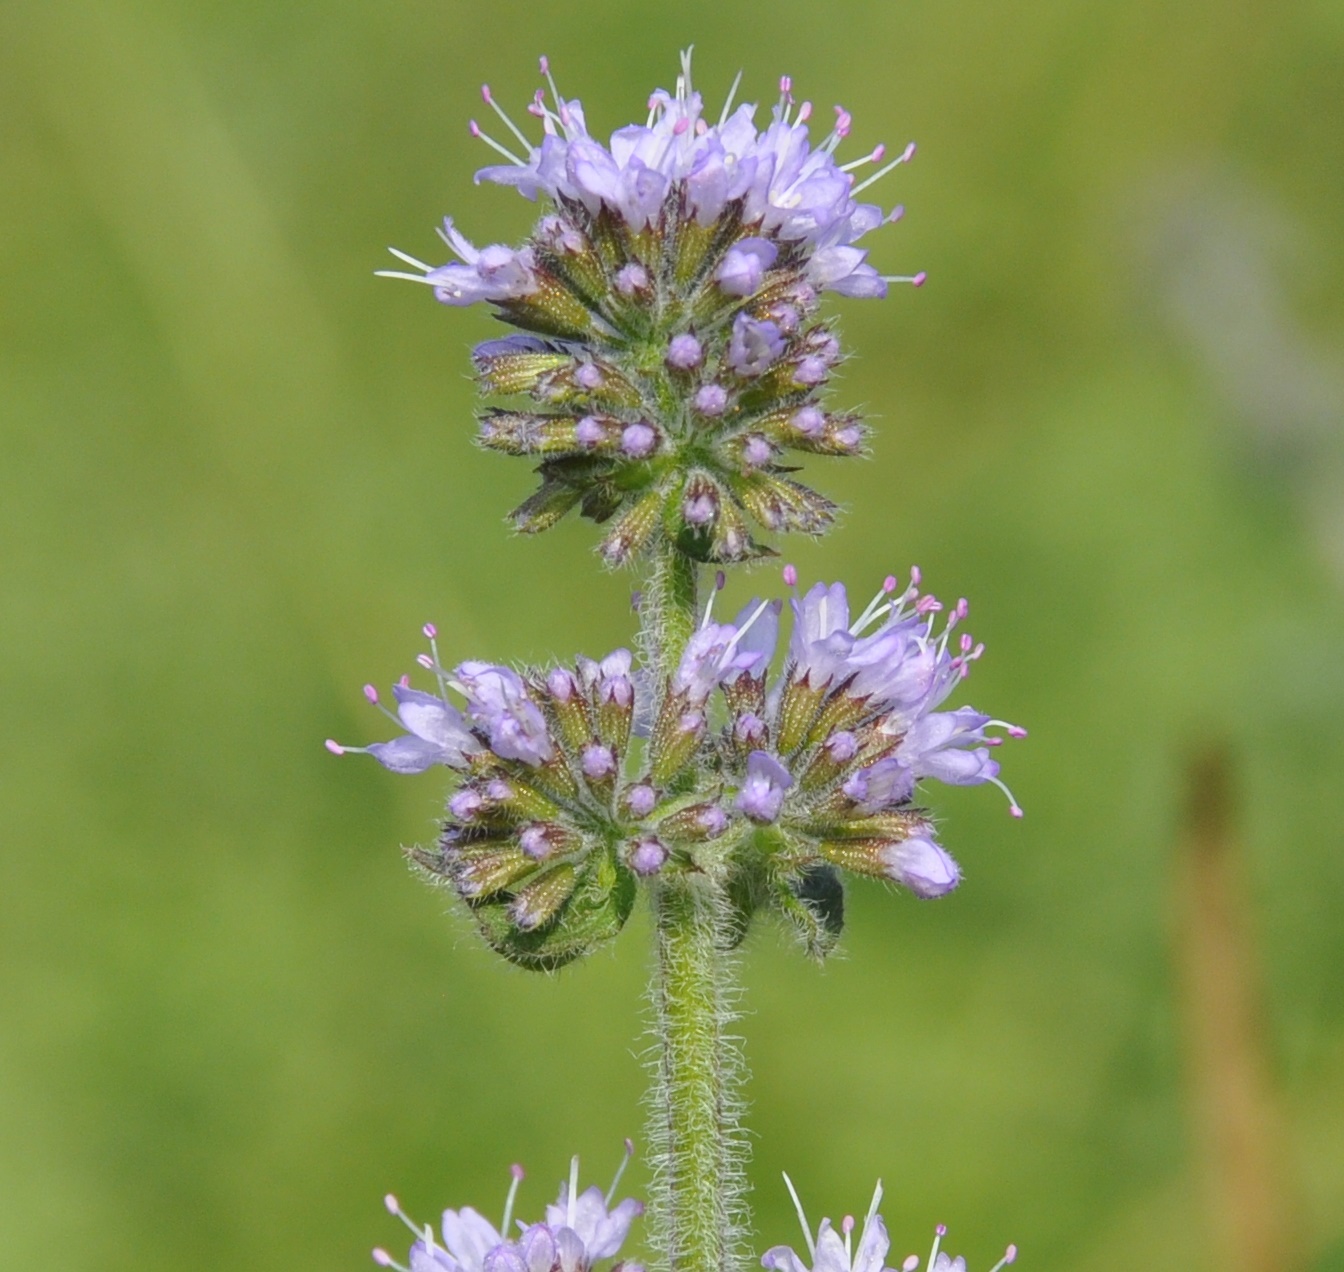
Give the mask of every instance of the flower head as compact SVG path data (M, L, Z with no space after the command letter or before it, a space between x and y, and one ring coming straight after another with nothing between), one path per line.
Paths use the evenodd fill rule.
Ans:
M792 1181L785 1175L785 1183L793 1200L803 1232L811 1272L895 1272L884 1265L890 1246L886 1227L878 1210L883 1194L882 1182L878 1181L856 1243L853 1234L857 1225L853 1215L845 1215L838 1232L827 1217L823 1219L814 1237ZM770 1248L761 1258L762 1266L774 1272L809 1272L809 1264L789 1246L781 1245ZM966 1260L959 1256L953 1260L938 1248L947 1230L939 1224L926 1267L929 1272L966 1272ZM999 1272L1017 1259L1017 1247L1010 1244L990 1272ZM910 1255L900 1264L901 1272L917 1272L921 1264L918 1255Z
M410 854L419 868L456 890L493 948L517 964L542 969L558 967L617 934L631 911L639 882L678 870L739 874L744 895L761 898L797 925L811 953L826 954L841 930L840 870L894 882L924 900L944 896L959 885L962 870L938 840L930 814L916 803L921 781L999 786L1016 817L1022 811L1000 778L996 747L1026 731L966 706L941 708L984 651L964 633L965 600L949 608L921 589L918 569L903 590L891 577L855 619L844 585L818 583L800 596L793 567L785 568L793 622L781 670L769 673L780 636L781 601L752 601L728 622L714 621L712 598L670 675L658 683L626 649L553 667L517 669L476 660L442 668L432 625L422 664L436 679L437 693L412 688L407 677L394 686L395 714L366 686L365 695L406 732L390 741L331 750L368 753L393 772L412 775L440 765L458 773L437 846Z
M605 141L591 133L581 102L563 96L543 58L544 84L528 106L530 127L519 126L486 87L482 98L504 130L500 141L473 120L470 131L501 160L479 170L477 181L510 186L547 207L525 245L476 247L447 219L438 232L454 260L433 266L397 249L402 268L384 273L425 283L445 305L490 304L501 318L528 334L482 342L474 355L481 389L514 402L482 411L479 440L485 448L539 460L540 486L511 515L525 533L546 529L572 510L608 526L601 550L608 563L621 564L661 541L701 561L738 561L768 552L747 527L750 519L769 532L821 533L834 521L835 505L792 478L781 459L788 450L849 456L861 452L864 432L855 416L827 412L820 398L840 357L840 346L819 313L819 295L828 291L856 298L882 297L895 276L879 274L858 242L895 217L859 196L915 153L912 145L888 157L883 145L847 162L839 157L854 121L838 108L832 127L812 133L812 103L795 101L787 78L767 118L754 105L725 102L717 120L707 116L686 55L674 90L653 93L645 121L619 128Z
M599 1263L617 1255L634 1219L643 1212L642 1202L627 1198L613 1208L610 1203L634 1148L628 1139L626 1153L607 1194L594 1186L578 1194L578 1157L572 1160L570 1180L562 1186L559 1203L547 1208L545 1221L530 1225L517 1221L518 1237L509 1237L515 1197L524 1174L520 1166L512 1167L512 1180L499 1230L472 1207L443 1211L440 1240L430 1225L416 1225L405 1213L394 1195L385 1197L386 1207L416 1235L405 1267L380 1247L372 1251L375 1264L401 1272L589 1272ZM642 1272L638 1265L624 1263L627 1272Z

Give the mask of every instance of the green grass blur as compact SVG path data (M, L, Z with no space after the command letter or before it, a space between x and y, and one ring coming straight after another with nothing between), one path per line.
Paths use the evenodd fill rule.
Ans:
M748 98L768 101L783 70L826 116L834 100L855 112L858 143L919 141L921 154L880 191L910 211L874 248L886 269L930 271L927 288L840 307L854 358L837 393L881 418L872 462L812 468L849 511L838 534L789 551L803 573L867 586L917 560L934 590L971 597L973 630L989 644L970 699L1033 730L1004 758L1028 819L1012 823L995 791L937 792L966 885L937 905L856 887L844 956L819 972L767 928L744 957L759 1248L796 1236L778 1171L790 1170L815 1216L861 1210L881 1174L897 1261L943 1220L978 1272L1013 1238L1038 1272L1221 1267L1205 1213L1173 948L1183 919L1172 890L1185 760L1192 747L1224 740L1236 762L1239 835L1264 990L1264 1034L1300 1246L1282 1266L1338 1266L1344 1233L1344 863L1339 774L1344 765L1344 392L1344 8L1335 0L1013 5L1002 0L530 5L517 0L275 5L253 0L8 0L0 10L0 1006L0 1245L6 1266L124 1269L363 1269L372 1243L400 1244L379 1202L390 1187L421 1217L446 1204L499 1205L511 1160L531 1168L522 1208L535 1211L575 1150L602 1176L640 1125L643 920L610 950L550 980L504 968L403 868L397 844L429 838L443 783L327 756L320 741L382 736L358 689L408 670L426 618L440 624L447 659L563 656L629 641L628 579L597 572L589 526L511 539L500 516L529 489L525 466L474 450L466 351L492 320L437 307L422 290L374 279L387 243L434 257L433 224L448 211L477 242L518 238L533 210L506 191L472 188L479 80L521 104L544 51L599 132L632 119L690 41L709 101L743 68Z

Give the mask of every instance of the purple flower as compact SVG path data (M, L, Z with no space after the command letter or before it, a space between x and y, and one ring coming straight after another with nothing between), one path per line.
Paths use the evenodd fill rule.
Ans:
M739 313L734 321L727 353L728 364L738 374L746 378L753 378L762 374L783 353L786 342L777 324L773 321L752 319L744 313Z
M656 838L649 837L638 840L630 850L628 861L630 868L640 877L649 877L659 872L667 861L668 853L663 844Z
M605 1195L599 1187L593 1186L581 1193L577 1192L577 1158L575 1167L568 1182L562 1186L557 1202L546 1207L546 1224L555 1232L571 1231L581 1241L586 1252L586 1265L612 1257L618 1253L628 1234L633 1221L643 1213L643 1203L633 1198L624 1199L613 1208L608 1205L605 1196L614 1196L616 1184ZM634 1150L629 1146L626 1161Z
M918 835L886 844L879 855L886 875L923 899L934 899L945 895L957 887L961 878L959 867L949 854L930 837Z
M409 732L386 743L373 743L365 747L345 746L329 740L326 745L334 754L355 753L370 754L389 770L399 774L418 774L437 764L459 769L468 767L468 757L484 749L458 710L440 697L399 684L392 687L397 706L396 720ZM370 701L377 705L379 697L370 685L365 692Z
M652 454L657 447L658 435L655 429L646 422L638 422L626 425L621 436L621 451L631 458L642 459Z
M378 275L425 283L433 287L436 299L448 305L464 306L483 301L502 301L524 297L537 289L532 252L527 248L517 250L498 244L478 249L456 230L451 218L445 218L439 235L462 262L433 267L395 249L394 254L405 263L421 271L418 275L395 271L378 271Z
M720 287L726 294L743 297L751 296L760 288L766 271L773 265L778 255L778 248L768 240L757 237L749 237L738 241L725 255L715 274Z
M666 361L670 366L683 370L689 370L699 365L704 353L700 342L692 333L681 333L674 336L669 343Z
M746 643L751 630L743 624L706 624L694 633L688 642L672 679L672 688L694 706L703 705L717 685L742 672L752 672L769 660L759 647Z
M779 816L786 792L794 785L793 778L785 767L766 751L756 750L749 755L745 775L735 803L736 808L753 821L764 824L775 821Z
M492 750L502 758L519 760L534 767L552 759L556 752L541 710L531 699L521 678L509 668L484 662L468 661L459 665L454 672L466 695L470 714L488 733Z
M711 418L717 417L723 413L727 403L727 392L722 386L715 384L707 384L698 389L693 400L694 407L701 415Z
M856 1245L852 1243L853 1218L848 1216L842 1225L843 1237L833 1228L829 1219L823 1218L814 1239L791 1181L786 1174L785 1179L795 1204L812 1264L810 1272L881 1272L890 1244L884 1221L877 1210L883 1192L879 1181ZM781 1245L770 1248L761 1259L762 1266L775 1272L809 1272L808 1266L791 1247Z

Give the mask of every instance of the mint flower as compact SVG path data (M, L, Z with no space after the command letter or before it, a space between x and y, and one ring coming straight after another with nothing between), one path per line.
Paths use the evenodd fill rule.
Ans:
M624 649L566 666L517 669L469 659L450 671L440 666L433 624L424 628L431 650L417 661L436 678L437 693L412 688L406 676L392 688L397 710L383 712L407 732L398 738L361 747L327 744L335 753L368 753L394 773L417 774L441 765L458 775L436 847L411 851L416 866L457 893L494 949L520 966L556 969L616 935L630 915L639 885L673 874L717 874L752 904L739 915L743 931L757 905L775 909L797 927L811 953L824 956L839 934L842 911L838 869L890 881L925 899L944 896L960 884L961 869L936 838L931 815L915 802L921 781L1000 787L1015 817L1023 812L999 776L996 747L1026 731L970 708L939 709L984 652L961 628L969 609L964 599L947 611L935 596L921 592L917 568L900 594L892 577L853 622L845 586L819 583L798 596L796 571L785 567L793 624L782 669L771 678L783 602L754 600L729 622L714 622L712 598L670 675L659 682ZM377 691L366 685L367 700L380 706Z
M438 233L456 260L434 266L393 248L408 270L380 272L426 284L447 305L490 304L502 319L527 334L482 342L473 357L482 394L509 400L481 411L479 441L487 449L535 459L541 480L537 491L510 514L518 530L544 531L572 510L607 527L600 551L612 566L665 546L700 561L738 562L772 551L753 537L750 521L771 533L820 534L835 520L836 505L793 478L788 451L852 456L863 451L864 427L853 414L828 412L821 397L842 352L818 305L822 292L876 299L895 281L922 284L924 276L881 275L858 242L900 215L858 197L914 154L913 144L887 160L883 145L846 162L838 156L853 127L849 113L838 107L831 128L815 141L809 129L813 106L795 100L787 76L766 121L754 105L734 105L736 83L715 120L707 116L686 55L674 91L655 91L644 123L619 128L604 142L590 133L582 104L563 95L542 58L544 83L529 104L530 129L517 125L485 86L481 95L506 131L498 141L473 121L470 130L505 161L479 170L476 180L509 186L547 207L525 245L476 247L447 219Z
M853 1216L844 1216L838 1233L827 1218L823 1219L814 1238L794 1186L786 1173L784 1180L794 1202L803 1233L811 1267L790 1247L782 1245L770 1248L762 1257L761 1264L772 1272L896 1272L883 1266L891 1244L882 1217L877 1211L883 1195L882 1182L878 1181L856 1244L852 1238L856 1223ZM966 1260L959 1256L954 1260L938 1249L946 1228L939 1224L927 1264L928 1272L966 1272ZM997 1272L1016 1261L1018 1251L1016 1245L1008 1245L1004 1255L990 1272ZM900 1264L901 1272L918 1272L920 1257L911 1254Z
M518 1220L519 1236L509 1237L515 1199L525 1172L515 1164L499 1230L472 1207L443 1211L440 1240L430 1225L417 1225L404 1212L395 1196L386 1196L385 1207L408 1227L415 1237L409 1251L408 1266L400 1264L382 1247L373 1250L374 1263L397 1272L590 1272L598 1263L616 1256L634 1220L644 1211L641 1201L627 1198L613 1208L611 1202L634 1147L627 1139L626 1153L605 1196L596 1186L578 1193L578 1157L572 1159L570 1179L562 1185L558 1203L547 1207L545 1221L529 1225ZM625 1272L644 1272L638 1264L624 1263Z

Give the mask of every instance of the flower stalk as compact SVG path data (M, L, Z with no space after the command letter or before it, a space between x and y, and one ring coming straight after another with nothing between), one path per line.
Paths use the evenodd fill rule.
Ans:
M650 1128L655 1174L651 1211L653 1240L671 1272L729 1272L743 1264L740 1248L745 1206L742 1153L739 1140L741 1061L738 1041L727 1033L733 1017L732 957L726 952L728 907L720 885L711 879L670 876L651 889L657 963L652 990L656 1044Z

